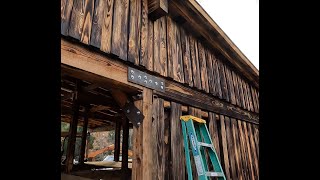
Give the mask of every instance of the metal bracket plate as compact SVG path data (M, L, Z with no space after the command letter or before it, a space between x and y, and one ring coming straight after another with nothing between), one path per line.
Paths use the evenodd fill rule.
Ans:
M134 102L128 102L130 103L126 103L123 109L124 112L126 116L132 123L135 127L139 127L141 124L144 118L144 116L140 110L132 103Z
M134 83L141 85L148 88L163 92L165 92L165 80L146 73L142 71L129 67L128 68L128 81Z

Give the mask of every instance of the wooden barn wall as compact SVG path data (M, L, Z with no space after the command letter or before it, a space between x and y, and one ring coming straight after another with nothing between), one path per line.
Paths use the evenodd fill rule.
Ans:
M182 27L169 16L164 16L154 21L148 20L148 5L147 0L61 0L61 34L65 36L69 36L78 40L85 44L95 47L106 53L115 55L120 59L154 72L160 75L217 97L251 112L259 113L259 93L258 89L254 87L232 67L226 64L224 60L217 58L213 51L202 42Z
M164 108L164 99L154 96L152 104L152 135L150 140L152 143L151 153L153 157L153 166L151 168L152 178L161 180L166 179L176 179L178 180L187 178L187 173L185 159L183 139L181 127L180 116L186 114L190 114L201 117L207 121L207 126L210 133L215 148L224 171L228 180L250 180L259 179L258 175L259 171L258 161L259 159L259 132L258 125L210 112L204 112L208 113L208 117L202 117L203 111L197 108L189 107L187 112L182 112L182 105L174 102L170 102L170 108ZM196 173L195 166L192 166L194 179ZM192 156L191 157L191 161L193 161Z

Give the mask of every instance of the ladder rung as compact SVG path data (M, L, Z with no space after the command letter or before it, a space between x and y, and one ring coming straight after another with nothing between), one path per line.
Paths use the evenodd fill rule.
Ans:
M223 173L219 172L206 172L206 176L215 177L222 177L225 175Z
M211 147L213 148L213 145L211 144L200 142L198 142L199 147L200 146Z

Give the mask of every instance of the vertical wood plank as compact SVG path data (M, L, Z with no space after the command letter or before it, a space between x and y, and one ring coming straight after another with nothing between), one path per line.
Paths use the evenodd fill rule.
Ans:
M255 175L255 179L258 179L259 173L258 156L257 157L256 145L254 141L254 133L251 127L251 125L249 122L247 125L249 140L251 149L251 153L253 162Z
M164 179L165 175L165 158L166 160L165 153L165 141L164 136L165 132L164 123L164 111L163 100L159 98L154 98L153 103L153 120L152 125L153 129L152 133L153 141L153 148L152 152L155 159L153 168L154 178L152 179L160 179L158 180Z
M207 73L209 90L211 94L216 95L214 88L215 83L213 75L213 71L212 56L211 52L207 49L205 50L206 56Z
M113 21L118 19L114 17L115 15L114 11L115 1L113 0L103 0L104 3L102 3L103 6L99 8L105 9L103 11L102 21L101 38L100 50L107 53L111 53L112 49L112 46L114 45L118 48L120 47L119 43L115 45L110 43L115 42L111 39L115 37L112 37L113 33L113 28L114 24L116 24L120 22L114 23ZM114 33L116 34L118 34L118 33Z
M256 108L258 114L259 112L259 100L257 94L257 89L255 88L253 88L254 92L253 90L256 102L256 107L257 109Z
M258 126L254 125L253 124L254 134L254 139L256 147L257 155L259 161L259 131Z
M223 115L220 115L221 130L222 144L223 149L224 165L224 171L227 179L231 179L231 175L229 161L228 150L226 130L225 119Z
M142 11L141 27L140 42L141 43L140 50L140 65L146 67L147 67L148 63L148 46L152 46L153 45L148 43L149 37L149 32L148 15L148 0L142 0ZM153 32L153 29L152 30Z
M246 103L247 110L251 111L249 110L251 110L251 106L250 105L248 95L247 88L245 80L242 79L242 83L244 94L244 96Z
M117 56L121 59L125 61L127 60L128 42L128 24L129 4L129 0L115 0L114 3L113 23L112 30L112 36L111 41L112 39L111 53Z
M75 0L73 4L73 6L71 14L70 23L68 32L69 36L70 36L76 39L80 40L80 36L81 36L83 22L84 16L84 1L79 0Z
M141 21L142 17L141 10L141 4L142 6L141 0L130 0L129 17L129 31L128 50L128 61L134 63L135 65L139 65L140 63L140 52L139 54L140 46Z
M176 57L176 48L175 44L176 39L175 32L175 28L174 23L175 23L170 16L167 16L167 36L168 52L168 77L172 78L173 80L174 76L174 73L173 75L174 69L173 65L174 57Z
M247 128L247 124L246 122L242 122L244 135L245 144L247 149L247 154L248 160L247 158L249 165L249 173L251 177L251 179L255 179L253 164L252 155L249 139Z
M209 121L208 128L211 135L212 140L214 144L214 147L216 151L220 162L222 161L220 154L220 149L218 133L218 128L219 128L216 121L217 121L215 114L211 112L208 112L208 117Z
M154 50L154 72L159 73L157 74L161 74L161 68L160 51L160 19L156 19L158 20L154 21L154 35L153 33L154 37L154 48L153 46Z
M155 159L156 159L153 155L152 153L153 149L152 143L153 143L151 138L153 129L152 128L152 99L153 95L152 94L152 90L147 88L143 88L143 111L144 119L142 124L143 132L143 150L142 157L143 155L142 161L143 175L143 179L153 179L153 169L149 167L153 167Z
M198 52L196 44L196 42L193 36L190 35L189 37L190 47L190 54L192 65L193 83L195 88L196 87L197 89L201 89L201 82L200 78L199 69Z
M250 85L249 85L252 97L252 101L254 112L258 113L257 108L257 102L256 97L254 92L254 88Z
M241 180L244 179L243 173L242 170L243 169L241 159L241 154L240 150L239 139L238 134L239 134L237 126L237 120L233 118L231 118L231 122L232 134L234 145L235 158L236 166L238 174L237 179Z
M143 166L142 162L143 152L143 128L142 126L138 127L133 126L133 152L132 171L132 180L138 180L143 179ZM142 100L139 100L134 102L135 106L143 113L143 104Z
M232 76L230 70L226 65L225 67L226 75L228 86L229 96L232 104L235 105L236 105L236 101L234 89L232 78Z
M183 137L181 127L181 123L180 116L182 115L181 106L180 104L173 102L171 102L170 125L171 125L170 130L171 128L171 159L172 165L171 172L172 178L170 179L177 180L184 179L187 177L185 176L186 172L185 157L184 150Z
M166 19L165 17L161 17L159 22L160 34L160 51L159 49L160 57L160 74L163 76L167 76L167 38L166 33L167 29L166 24Z
M92 26L93 15L94 9L94 0L86 0L84 6L84 16L81 35L81 42L88 45L90 41Z
M251 93L249 84L246 82L247 93L250 106L250 111L254 111L252 99L252 94Z
M230 119L229 117L225 116L225 121L226 131L228 147L228 152L229 158L228 156L230 163L230 173L233 180L238 179L237 177L237 173L235 161L235 156L234 145L232 133L232 129Z
M233 84L235 92L236 104L237 105L240 107L241 107L240 96L239 87L238 89L238 84L235 72L233 71L231 71L232 79Z
M206 92L209 93L208 78L206 62L206 56L204 48L201 42L199 41L198 40L199 58L200 73L202 89Z
M191 87L193 87L192 71L191 66L190 50L188 37L184 29L185 28L180 27L180 28L181 46L183 62L184 78L184 82L190 86Z
M182 53L181 46L180 30L177 24L175 23L174 22L175 29L174 27L175 33L174 32L175 37L176 41L175 40L176 52L176 56L173 57L173 65L174 71L173 69L174 76L174 80L175 80L181 83L184 83L183 65Z
M245 97L242 85L242 78L241 80L240 76L236 75L237 76L237 80L239 89L240 97L242 104L241 108L242 106L245 110L247 108L245 99L244 95Z
M105 1L103 0L95 0L95 5L93 15L92 25L91 32L90 45L100 48L101 46L101 41L102 35L101 37L102 31L102 27L104 20L104 6Z
M246 146L244 133L243 131L242 122L241 120L237 120L238 126L239 136L240 148L242 160L242 172L246 180L247 179L252 179L252 177L250 177L249 168L248 155Z
M220 82L222 91L222 98L229 102L230 102L230 100L228 94L227 84L226 82L225 73L224 66L220 60L217 60L218 64L219 72L221 80Z
M215 87L214 85L216 94L221 100L222 98L222 87L220 82L221 80L220 76L219 69L218 61L214 55L212 56L213 64L214 77L215 81Z
M66 36L68 35L68 31L70 22L71 14L73 5L73 1L75 0L62 0L61 3L61 34L65 35Z
M148 21L148 56L147 60L146 67L148 70L153 71L154 69L154 25L153 21L149 20Z

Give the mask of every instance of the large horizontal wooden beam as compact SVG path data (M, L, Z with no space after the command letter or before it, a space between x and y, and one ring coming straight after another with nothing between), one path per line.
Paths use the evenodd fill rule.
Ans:
M155 20L167 14L168 12L168 0L148 0L148 9L149 17L153 20Z
M162 92L154 90L154 94L166 99L181 103L181 104L191 106L202 109L202 110L207 111L213 112L228 116L234 118L250 122L257 124L259 123L259 115L242 109L238 107L227 102L221 100L215 97L210 96L202 92L197 91L170 80L166 80L165 84L166 84L165 92Z
M137 92L141 91L142 86L132 83L127 81L127 70L128 66L111 58L100 55L99 53L84 47L76 43L71 43L62 39L62 71L69 75L71 75L80 79L85 80L91 83L97 83L101 87L110 88L110 86L120 88L125 92L131 90ZM153 93L166 99L181 103L181 104L195 107L203 110L222 114L234 118L256 123L260 120L258 114L247 111L220 99L175 82L171 80L166 79L166 87L165 92L155 91Z
M107 89L110 88L116 88L124 91L125 92L141 91L142 87L136 84L127 81L127 67L124 63L115 60L102 54L90 49L86 46L80 43L68 41L62 38L61 39L61 54L62 72L68 75L73 75L78 78L98 85ZM88 73L79 73L79 70L87 72Z

